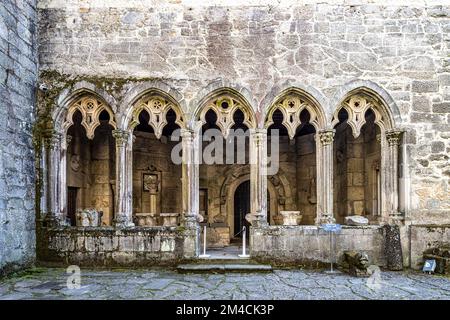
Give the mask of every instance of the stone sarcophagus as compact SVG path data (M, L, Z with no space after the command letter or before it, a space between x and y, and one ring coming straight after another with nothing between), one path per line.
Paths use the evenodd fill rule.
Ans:
M157 214L152 212L153 213L137 213L135 214L136 220L136 224L139 226L158 226L158 216Z
M102 219L101 218L103 214L103 212L102 211L98 211L94 209L79 209L76 214L76 224L77 226L88 227L96 227L101 226Z

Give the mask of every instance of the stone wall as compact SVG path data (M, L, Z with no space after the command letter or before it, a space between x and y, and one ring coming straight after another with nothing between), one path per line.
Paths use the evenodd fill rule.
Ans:
M120 230L109 227L95 228L87 228L69 227L71 228L49 229L43 230L41 240L39 244L39 261L49 265L66 265L75 264L81 266L94 266L98 267L105 266L111 267L118 266L130 266L135 267L142 266L172 264L182 260L191 258L195 253L196 247L191 246L197 236L177 227L138 227Z
M329 234L325 232L316 226L271 226L264 228L251 228L250 253L252 258L258 260L278 264L300 264L310 266L319 266L329 263L330 259L330 241ZM375 226L354 227L344 226L341 232L335 236L335 261L340 261L345 250L361 250L368 254L370 263L382 266L386 266L386 261L384 245L385 240L383 227Z
M37 17L36 6L36 1L32 0L23 1L4 0L0 1L0 276L11 271L32 264L35 258L35 213L34 192L35 184L34 161L32 138L32 128L35 106L35 94L37 71L36 21Z
M145 4L141 2L124 3L117 0L109 6L100 1L67 2L60 0L40 0L39 5L39 55L42 79L51 82L54 70L63 75L65 80L85 79L101 86L107 82L106 90L118 101L136 85L123 79L160 81L166 84L182 104L185 113L190 116L199 103L212 89L227 85L244 94L260 119L274 99L285 87L296 86L318 97L329 121L344 95L355 88L363 86L383 98L391 110L397 126L406 130L401 154L404 164L400 179L401 209L411 221L423 223L450 223L448 154L449 150L450 76L449 49L450 7L430 4L426 1L416 1L400 6L385 0L377 0L368 5L356 0L349 6L344 1L330 0L318 4L285 0L273 4L269 1L253 0L244 5L226 5L227 1L217 0L210 7L206 2L191 0L171 1ZM122 79L117 83L108 79Z
M410 254L411 268L419 270L423 267L423 252L427 249L433 248L445 244L450 244L450 225L411 225L410 228Z

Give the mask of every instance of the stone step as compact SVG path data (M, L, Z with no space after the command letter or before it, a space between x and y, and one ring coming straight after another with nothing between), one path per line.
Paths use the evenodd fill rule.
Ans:
M218 273L235 272L273 272L271 265L258 264L242 263L225 263L221 264L211 263L202 263L200 264L183 264L177 266L177 271L185 273L195 273L214 272Z

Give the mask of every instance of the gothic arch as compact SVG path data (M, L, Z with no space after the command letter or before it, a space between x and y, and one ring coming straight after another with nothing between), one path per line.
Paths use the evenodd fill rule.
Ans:
M115 114L117 110L117 104L115 98L93 84L85 81L79 81L70 88L63 90L57 98L57 107L53 112L52 117L54 124L54 129L65 137L67 130L73 123L73 115L76 111L80 111L82 115L82 126L85 128L88 139L94 138L95 129L100 125L99 116L105 110L109 115L109 123L113 128L117 128L116 123Z
M361 128L365 123L365 112L370 109L375 113L375 122L380 128L384 132L395 129L398 124L402 122L400 111L391 96L382 88L373 82L366 80L354 80L341 87L331 100L331 104L335 109L332 117L331 126L334 127L339 121L337 116L342 107L347 111L349 116L348 123L355 137L359 136Z
M153 96L158 96L174 105L178 109L174 111L182 115L183 123L185 119L184 115L187 113L187 107L183 95L177 90L171 87L162 81L154 80L143 82L130 88L126 94L125 94L120 103L119 110L120 121L118 121L119 127L125 130L129 127L133 114L133 110L136 104L146 98Z
M256 128L256 115L252 103L253 99L248 90L242 87L228 84L228 86L218 87L217 86L226 84L223 81L215 82L199 93L205 95L200 99L194 99L191 105L194 111L191 121L191 125L193 128L198 121L202 123L206 122L205 117L206 113L211 109L217 114L217 125L221 130L224 136L228 136L228 132L234 124L233 116L235 111L239 109L244 113L244 124L249 128ZM211 91L206 91L211 89Z
M271 103L265 106L266 110L264 125L264 128L268 129L273 122L272 117L274 112L277 110L281 111L283 115L283 121L282 123L288 131L290 139L294 138L297 129L301 123L300 114L305 109L310 113L310 123L313 125L317 132L321 130L325 129L327 120L325 111L319 101L325 102L322 96L315 93L315 96L306 92L302 89L297 87L288 87L278 94L273 96Z
M139 115L142 110L147 111L150 117L148 124L153 128L157 138L161 137L163 128L167 123L166 116L168 111L171 109L175 112L176 116L175 123L179 125L181 128L185 128L186 118L181 103L172 94L179 98L182 96L179 93L173 89L169 89L169 93L153 86L153 83L146 83L145 86L141 84L140 88L147 88L143 91L137 93L137 88L133 88L133 90L125 96L121 104L121 110L123 110L123 115L119 125L125 130L133 130L139 123ZM159 84L160 87L168 88Z

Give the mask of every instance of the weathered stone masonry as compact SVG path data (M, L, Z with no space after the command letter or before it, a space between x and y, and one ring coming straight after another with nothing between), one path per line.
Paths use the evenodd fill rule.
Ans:
M0 4L0 275L31 265L35 259L35 176L34 149L32 141L32 128L34 120L35 104L35 94L37 75L37 17L36 0L22 1L2 0Z
M96 114L85 129L94 136L96 124L111 135L110 146L102 143L103 156L84 157L87 172L106 159L112 166L79 185L83 190L83 206L97 206L102 209L108 225L131 228L137 210L146 211L149 205L137 192L144 171L152 172L138 157L155 164L163 182L168 173L172 180L168 186L175 195L170 208L180 214L180 224L188 228L172 232L185 232L183 247L176 255L190 257L198 252L199 190L207 186L210 199L208 223L217 223L217 233L230 218L230 202L238 181L250 179L251 209L254 240L261 237L252 254L267 260L327 260L320 249L305 244L321 236L315 226L282 227L265 225L268 211L273 215L279 210L303 210L305 224L321 223L333 216L340 222L349 214L367 215L376 227L346 228L342 236L342 248L371 250L375 262L385 265L383 231L378 226L387 223L400 225L404 265L418 267L421 245L411 235L411 225L441 225L450 223L449 163L450 111L450 7L419 1L401 7L382 0L369 4L355 3L351 5L332 0L317 4L285 0L275 5L265 1L251 1L243 5L229 5L219 0L212 6L196 1L169 1L158 5L115 2L110 8L95 0L72 5L60 0L41 0L38 4L40 81L49 87L48 93L39 96L38 139L40 151L37 156L43 175L41 206L37 215L40 221L46 215L48 226L66 216L67 195L60 185L74 186L67 160L77 150L79 142L67 138L64 125L71 125L67 112L76 112L73 106L85 99L98 99L109 115L103 118ZM210 105L217 105L217 114L222 116L219 103L224 98L241 106L245 123L251 130L251 155L258 163L249 167L205 171L192 163L199 154L195 147L200 126L205 122L204 115ZM141 101L148 104L152 126L157 137L163 124L154 114L166 115L166 104L175 112L175 123L182 127L183 163L179 168L161 168L164 155L134 154L142 144L140 133L133 138L134 123ZM285 127L291 127L282 148L281 173L268 179L262 178L268 127L277 105L281 105ZM304 109L308 111L313 132L299 137L294 134L302 121L285 122L291 116ZM78 233L76 243L97 237L98 233L85 234L84 228L65 230L56 224L54 240ZM60 258L68 255L58 241L50 245ZM339 129L342 109L348 116L344 130ZM150 109L154 99L163 101L161 107ZM121 236L138 242L134 232ZM131 258L138 262L143 255L132 253ZM291 138L295 138L296 148L289 148ZM340 149L344 134L349 142ZM103 230L110 236L115 233L109 227ZM135 173L130 158L141 171ZM317 157L304 157L306 150ZM82 247L81 252L90 252L92 248ZM133 252L140 252L142 247L136 246ZM99 196L105 198L97 205ZM162 200L161 208L168 207ZM269 197L270 208L265 207Z

